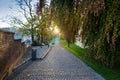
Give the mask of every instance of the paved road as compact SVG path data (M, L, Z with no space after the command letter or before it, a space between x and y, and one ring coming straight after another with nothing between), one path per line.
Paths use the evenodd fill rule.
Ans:
M21 67L16 70L15 71L13 75L7 80L105 80L93 70L89 67L85 65L82 61L78 59L73 55L62 47L60 45L59 47L59 43L56 38L56 44L52 49L48 55L43 60L39 60L35 61L34 62L30 61Z

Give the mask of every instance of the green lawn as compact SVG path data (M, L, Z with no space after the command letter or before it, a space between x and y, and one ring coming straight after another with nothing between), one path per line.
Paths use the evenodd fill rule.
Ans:
M60 42L63 46L77 57L87 64L89 66L92 68L98 73L102 76L107 80L120 80L120 67L119 69L117 68L118 69L113 69L106 67L99 63L91 59L86 58L85 55L86 50L75 45L76 44L71 44L69 49L67 46L67 42L64 40L60 40Z

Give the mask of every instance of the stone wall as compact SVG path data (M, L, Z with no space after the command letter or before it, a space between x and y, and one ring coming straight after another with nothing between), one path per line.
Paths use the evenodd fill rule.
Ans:
M24 44L22 44L20 39L18 40L14 40L14 33L13 32L9 32L1 30L0 31L0 80L2 80L4 77L9 75L9 73L10 75L14 67L24 54L25 53L27 49L26 49Z

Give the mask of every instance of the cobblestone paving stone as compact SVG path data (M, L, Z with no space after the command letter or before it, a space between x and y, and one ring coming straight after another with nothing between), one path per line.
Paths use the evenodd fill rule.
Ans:
M45 54L46 50L47 52L48 46L42 46L42 48L40 46L34 47L33 48L33 49L37 49L37 53L36 51L38 60L39 58L43 58L43 57L46 53ZM16 68L20 66L26 62L31 59L32 55L31 57L32 53L32 50L29 50L22 58L19 62L15 67Z
M29 50L28 52L24 54L22 58L15 67L16 68L20 66L26 62L27 61L31 59L31 56L32 50Z
M36 47L32 48L37 50L36 54L37 52L37 58L43 58L46 54L46 52L49 47L47 46L42 46L42 48L40 47Z
M67 51L62 47L58 45L54 47L53 47L49 54L42 60L33 61L35 62L29 61L29 62L25 64L21 67L15 70L13 75L9 78L7 79L10 80L104 80L104 78L103 78L93 70L85 64L80 60L74 56L74 55Z

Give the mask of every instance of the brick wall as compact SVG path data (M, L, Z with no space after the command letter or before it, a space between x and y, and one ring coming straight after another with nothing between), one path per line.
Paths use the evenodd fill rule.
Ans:
M17 63L21 58L23 56L27 49L25 48L24 44L21 43L21 40L14 40L14 33L0 30L0 80L2 80L5 76L9 75L12 71L12 70Z

